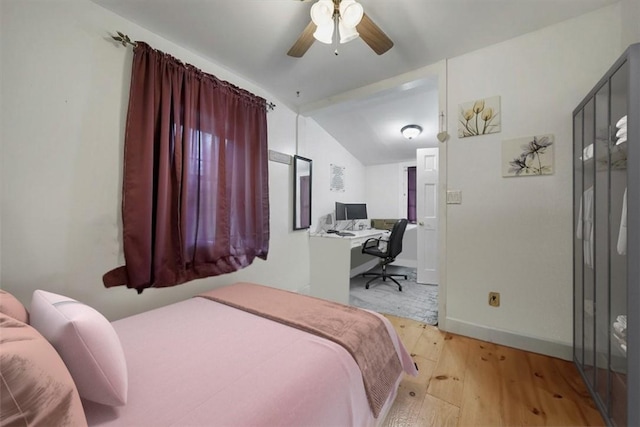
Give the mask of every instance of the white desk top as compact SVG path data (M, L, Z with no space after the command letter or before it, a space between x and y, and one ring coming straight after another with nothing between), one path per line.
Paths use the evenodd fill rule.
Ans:
M390 234L389 230L369 229L363 230L340 230L340 232L345 232L352 233L354 236L342 236L335 233L328 233L324 232L318 233L312 233L311 236L318 237L340 238L349 239L356 239L366 237L371 237L386 234Z
M340 230L354 234L353 236L341 236L336 233L315 233L311 234L311 237L317 238L344 239L349 241L352 248L359 247L369 238L385 236L389 236L390 232L388 230L370 229L363 230Z

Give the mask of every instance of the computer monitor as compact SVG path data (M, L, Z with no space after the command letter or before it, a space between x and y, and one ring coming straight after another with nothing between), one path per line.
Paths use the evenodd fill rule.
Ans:
M346 204L341 203L339 202L335 202L335 219L336 221L345 220L347 219L346 214Z
M352 220L367 219L367 211L366 204L362 203L354 203L350 204L346 204L346 220Z

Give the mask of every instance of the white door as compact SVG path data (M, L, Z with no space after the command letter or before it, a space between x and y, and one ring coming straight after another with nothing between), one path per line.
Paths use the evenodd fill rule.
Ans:
M417 166L416 170L417 190L417 206L416 210L418 227L417 232L418 249L417 254L417 283L438 284L438 204L438 148L417 149Z

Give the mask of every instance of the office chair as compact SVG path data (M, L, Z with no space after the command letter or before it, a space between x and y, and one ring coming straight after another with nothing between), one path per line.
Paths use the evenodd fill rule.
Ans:
M408 275L398 274L389 274L386 269L387 265L395 260L396 256L402 252L402 242L408 219L399 219L393 226L388 241L381 238L371 238L366 240L362 247L362 253L372 255L381 258L380 262L382 269L381 273L377 273L367 272L362 274L363 277L375 276L367 282L365 288L368 289L371 282L379 278L385 281L389 279L397 284L400 292L403 286L393 277L402 277L406 280ZM386 242L386 247L380 243Z

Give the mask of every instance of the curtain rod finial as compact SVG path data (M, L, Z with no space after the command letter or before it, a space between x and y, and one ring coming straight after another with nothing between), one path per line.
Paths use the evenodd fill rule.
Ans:
M132 41L131 40L128 35L125 34L119 31L117 31L118 36L111 35L112 39L119 42L120 43L124 46L126 47L128 45L137 46L137 43Z

